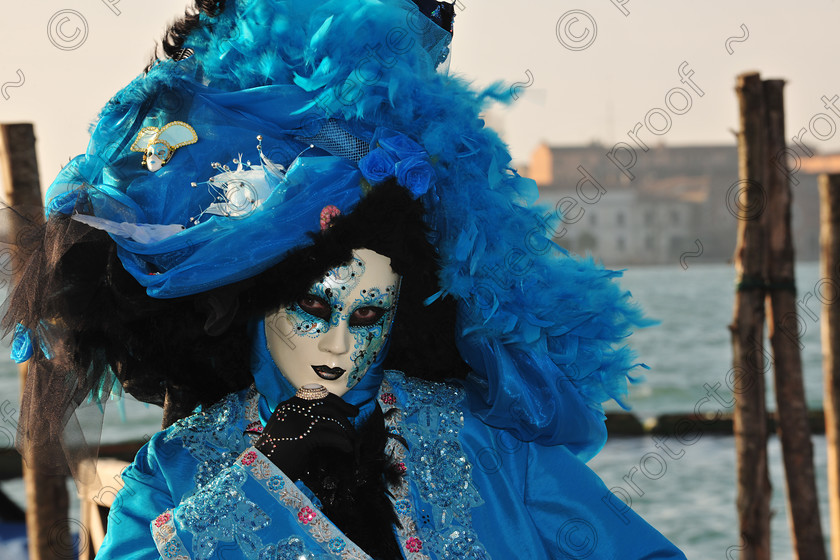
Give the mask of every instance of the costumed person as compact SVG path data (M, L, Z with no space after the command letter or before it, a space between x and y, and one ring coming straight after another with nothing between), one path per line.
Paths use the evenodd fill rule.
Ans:
M109 102L99 117L87 153L69 162L50 188L44 233L11 300L3 325L15 330L14 357L30 361L19 430L27 457L72 468L85 453L66 432L77 425L73 412L84 403L100 403L121 390L164 407L164 430L152 437L125 472L98 558L294 559L685 558L677 549L615 496L585 464L606 442L602 401L624 398L634 357L623 341L646 320L614 280L620 275L554 245L532 181L516 175L503 142L478 117L485 104L504 99L503 87L476 93L446 72L454 11L451 4L416 0L231 0L197 2L195 13L174 24L164 41L164 54Z

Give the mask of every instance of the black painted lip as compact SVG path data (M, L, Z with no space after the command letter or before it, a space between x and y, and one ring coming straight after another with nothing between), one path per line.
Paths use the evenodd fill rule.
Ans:
M323 379L328 380L335 380L339 378L344 374L346 370L342 368L338 367L331 368L322 364L317 366L312 366L313 369L318 376Z

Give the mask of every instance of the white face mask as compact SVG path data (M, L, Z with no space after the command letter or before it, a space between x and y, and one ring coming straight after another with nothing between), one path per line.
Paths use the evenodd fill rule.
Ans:
M314 383L325 386L331 393L341 396L358 383L376 360L388 337L396 310L401 277L390 268L390 259L368 249L353 250L353 258L350 263L330 270L324 278L312 286L307 294L293 305L265 315L265 330L269 351L278 368L295 388Z
M149 145L146 150L146 156L145 160L147 168L148 169L153 172L160 170L170 157L170 146L164 142L156 142Z

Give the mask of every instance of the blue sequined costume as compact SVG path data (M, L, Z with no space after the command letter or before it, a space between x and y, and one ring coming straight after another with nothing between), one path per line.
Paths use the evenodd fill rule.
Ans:
M463 560L527 558L660 559L684 557L677 549L608 491L598 477L565 447L524 442L482 423L465 405L462 386L425 382L387 371L375 400L384 411L397 410L389 418L389 428L403 436L409 447L392 440L388 451L405 465L404 483L390 490L402 527L397 533L406 560L443 559ZM297 486L252 446L251 436L242 435L247 427L260 419L260 394L255 387L234 395L154 436L123 475L125 486L111 511L107 538L97 558L204 559L214 558L264 560L286 559L369 558L318 511L317 499L304 487Z

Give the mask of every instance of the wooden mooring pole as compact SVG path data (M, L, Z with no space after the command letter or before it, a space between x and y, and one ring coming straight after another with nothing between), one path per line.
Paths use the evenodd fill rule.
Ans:
M840 260L840 174L824 174L819 176L820 213L821 279L828 279L827 285L834 292L823 299L821 326L821 334L824 376L824 405L826 428L828 479L828 489L830 516L830 528L832 559L840 560L840 303L839 274Z
M75 554L70 536L69 519L69 500L65 477L42 472L33 458L28 458L23 465L23 474L27 500L26 507L27 531L30 560L65 560L73 558ZM36 154L34 129L31 124L0 125L0 170L4 192L4 200L11 208L25 208L29 210L42 206ZM21 388L25 385L27 367L23 363L20 368ZM11 220L3 226L13 227L19 224L20 220ZM13 271L20 271L19 263L13 263ZM13 232L6 232L15 240L19 236Z
M740 532L745 544L740 553L741 560L770 560L770 486L767 457L767 417L765 399L765 368L763 347L766 252L762 212L755 212L766 202L763 186L765 138L763 86L759 74L745 74L738 77L736 89L740 110L740 131L738 137L739 175L743 188L739 194L738 234L735 255L736 287L733 322L730 326L733 350L734 391L736 399L733 416L736 451L737 482L738 486L737 505Z
M768 247L767 303L768 331L772 349L774 372L774 389L778 416L777 433L780 440L786 480L786 495L794 558L801 560L825 560L826 555L821 526L813 456L813 451L804 384L800 341L798 336L792 337L780 328L786 322L799 324L796 300L793 236L791 225L792 194L786 171L773 158L784 153L785 143L783 80L765 80L763 84L766 115L766 149L764 184L767 197L766 220Z

